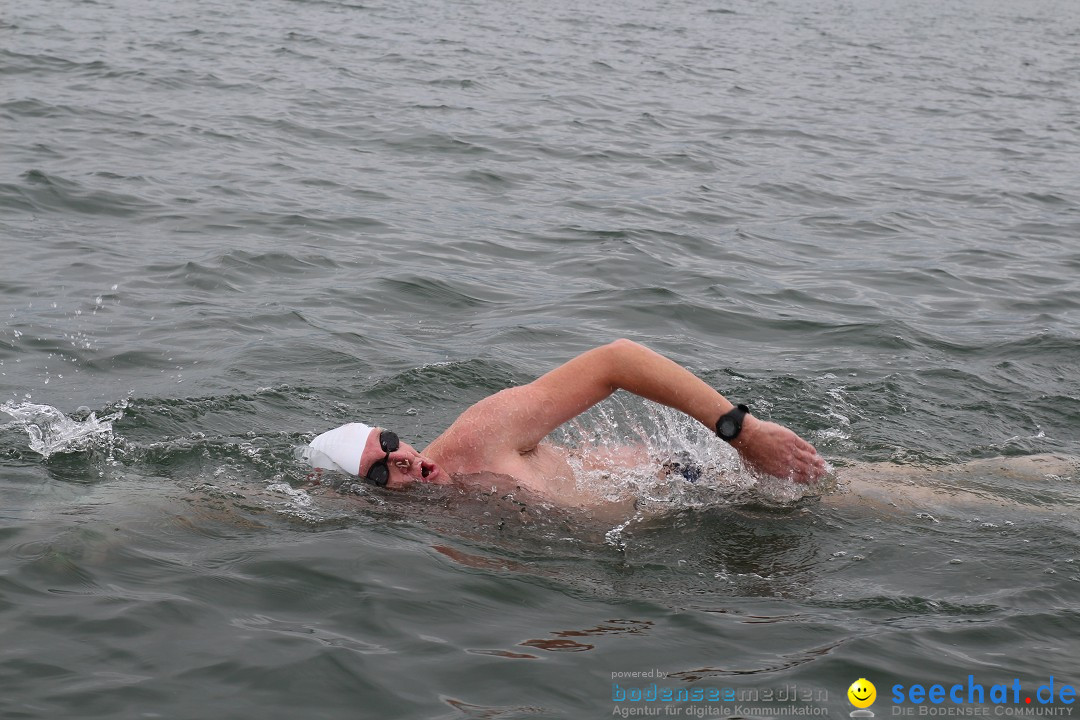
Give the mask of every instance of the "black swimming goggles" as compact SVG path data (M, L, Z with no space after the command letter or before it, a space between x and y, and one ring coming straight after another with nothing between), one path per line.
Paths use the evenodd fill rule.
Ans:
M384 458L375 462L371 465L365 479L378 487L386 487L389 477L389 468L388 466L389 454L398 450L400 445L399 437L394 432L387 430L382 430L379 435L381 450L387 454Z

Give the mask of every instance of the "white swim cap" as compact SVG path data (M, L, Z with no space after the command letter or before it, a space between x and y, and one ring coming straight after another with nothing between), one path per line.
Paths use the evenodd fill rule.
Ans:
M362 423L349 423L321 434L312 440L304 454L305 459L314 467L341 471L355 476L359 475L361 457L369 437L374 428Z

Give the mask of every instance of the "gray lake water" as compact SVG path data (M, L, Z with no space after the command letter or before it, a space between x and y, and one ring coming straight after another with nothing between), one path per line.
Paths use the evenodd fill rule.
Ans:
M257 0L58 0L5 5L0 14L0 402L0 716L7 718L583 718L636 708L683 716L783 717L792 707L840 718L852 710L846 688L859 677L877 685L877 717L894 713L893 685L1022 684L1020 701L987 711L1022 710L1041 684L1080 685L1080 490L1075 462L1080 445L1080 7L1073 1L697 0L567 2ZM618 336L636 339L688 366L731 398L809 438L840 470L841 489L781 507L734 495L719 481L646 499L660 510L622 524L491 495L420 490L406 494L312 486L293 452L319 431L358 418L393 428L422 447L472 402ZM617 398L560 437L617 441L639 428L708 456L717 444L665 411ZM869 483L881 480L882 503L851 500L843 470L867 463ZM669 703L617 699L650 686L706 696ZM1064 456L1064 469L1016 471L1035 456Z

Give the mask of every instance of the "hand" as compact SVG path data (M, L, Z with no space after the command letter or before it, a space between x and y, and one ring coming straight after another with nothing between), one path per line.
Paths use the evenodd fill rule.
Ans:
M814 447L787 428L772 422L762 421L749 415L744 418L742 431L732 444L739 453L745 464L753 470L779 478L790 479L802 484L810 484L826 474L826 464Z

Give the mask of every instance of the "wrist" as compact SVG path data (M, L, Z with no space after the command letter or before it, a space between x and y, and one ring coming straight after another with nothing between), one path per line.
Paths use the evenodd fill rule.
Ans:
M744 418L741 430L738 436L733 440L728 443L739 452L751 444L758 430L762 426L763 421L748 413Z

